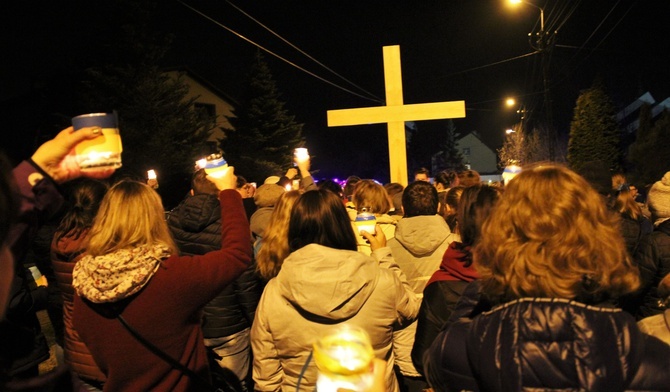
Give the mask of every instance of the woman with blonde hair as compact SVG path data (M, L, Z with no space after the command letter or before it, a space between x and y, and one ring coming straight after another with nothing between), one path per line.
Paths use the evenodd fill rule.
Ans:
M218 197L221 204L221 249L197 256L180 256L164 218L163 206L157 193L145 184L133 181L121 181L110 188L103 200L90 232L86 255L76 263L73 273L73 286L77 293L74 308L74 325L107 379L103 390L118 391L161 390L186 391L202 388L202 378L209 379L209 367L200 323L201 309L227 285L246 269L251 259L251 247L249 241L249 229L240 194L236 190L236 180L231 166L222 178L207 177L220 191ZM138 334L165 354L201 377L193 377L184 373L148 349L128 330L126 324L136 330Z
M271 215L265 235L259 245L260 249L256 257L257 269L262 278L267 282L278 274L284 260L290 253L288 241L288 225L292 207L300 195L300 192L295 190L284 193L280 198Z
M642 334L630 314L612 306L610 301L637 289L640 283L637 270L632 264L618 230L616 216L607 209L597 192L579 175L561 166L544 165L523 171L510 182L496 207L482 226L481 239L473 250L474 264L480 276L482 299L473 310L472 318L455 321L435 339L424 360L428 379L435 391L468 390L502 391L541 390L665 390L670 383L670 348L655 338ZM491 304L490 310L480 311L483 301Z
M391 217L388 213L391 207L386 189L381 185L373 180L366 179L357 183L352 196L352 201L356 208L356 213L367 212L375 215L377 225L382 229L387 240L394 237L397 220ZM367 255L371 254L370 244L364 237L359 234L357 236L358 250ZM350 214L351 220L355 219L355 215Z

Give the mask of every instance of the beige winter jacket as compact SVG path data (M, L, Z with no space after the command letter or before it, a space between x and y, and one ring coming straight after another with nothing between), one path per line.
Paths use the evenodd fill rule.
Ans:
M344 322L362 327L369 333L376 356L387 361L386 378L390 391L398 391L398 385L393 372L394 359L392 349L393 330L408 324L416 318L420 303L391 257L389 247L376 250L371 257L355 251L333 249L315 244L311 244L293 253L285 260L277 277L269 281L258 306L251 333L254 358L253 375L258 391L295 391L304 364L308 359L313 343L335 325ZM312 359L302 378L300 391L314 391L316 382L317 370Z

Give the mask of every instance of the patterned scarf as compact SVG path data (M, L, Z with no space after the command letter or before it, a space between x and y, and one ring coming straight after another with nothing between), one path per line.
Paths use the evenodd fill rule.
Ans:
M170 256L170 250L164 245L143 245L135 248L119 250L109 254L95 257L87 255L80 259L76 264L73 271L73 285L78 295L85 298L94 303L116 302L135 294L145 286L158 269L162 260Z

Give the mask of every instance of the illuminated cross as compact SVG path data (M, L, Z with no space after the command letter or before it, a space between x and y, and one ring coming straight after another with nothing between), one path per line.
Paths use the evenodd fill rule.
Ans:
M431 103L403 105L403 99L400 54L399 46L383 46L384 71L386 96L386 106L351 109L333 110L327 111L328 127L382 123L387 123L388 133L390 171L390 180L404 185L408 184L405 133L405 121L412 121L457 118L465 118L465 101L458 101Z

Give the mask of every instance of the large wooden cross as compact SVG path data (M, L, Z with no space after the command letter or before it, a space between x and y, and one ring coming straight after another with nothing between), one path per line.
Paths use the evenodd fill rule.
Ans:
M333 110L327 111L328 127L383 123L387 123L388 133L390 171L390 181L408 185L405 131L405 121L411 121L456 118L465 118L465 101L457 101L404 105L403 101L401 67L399 46L383 46L384 71L386 98L386 106L351 109Z

